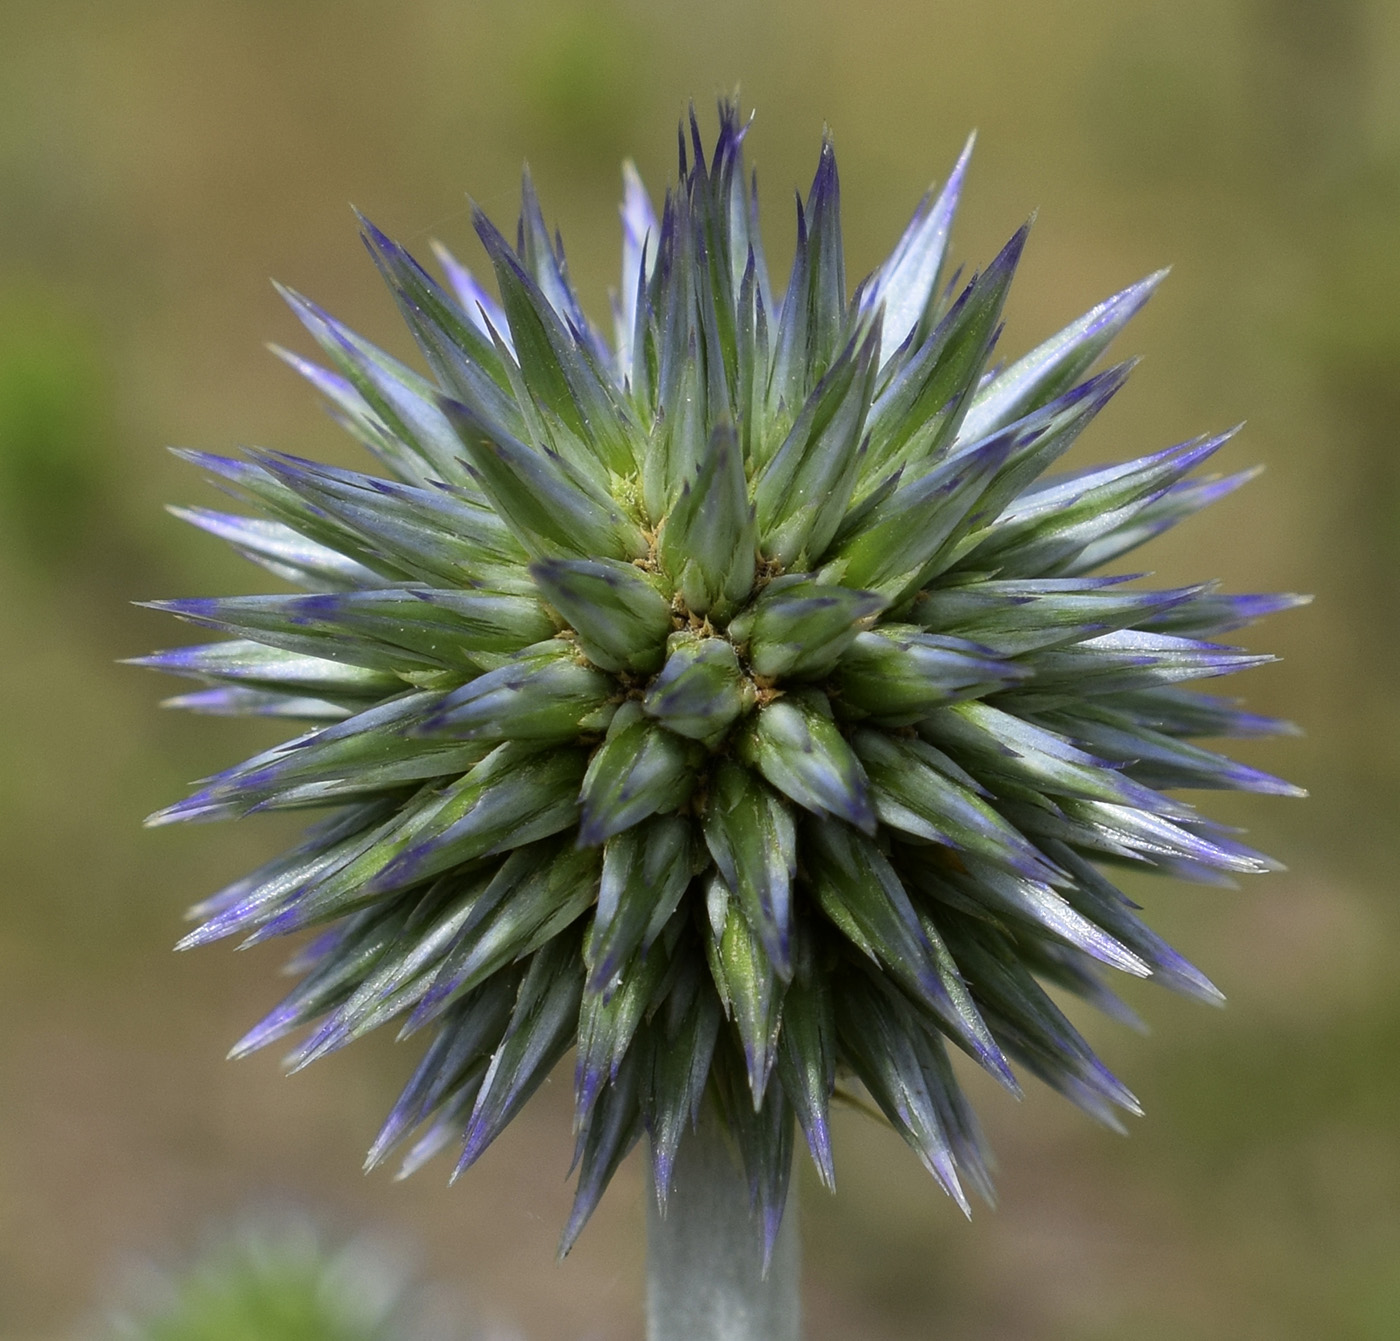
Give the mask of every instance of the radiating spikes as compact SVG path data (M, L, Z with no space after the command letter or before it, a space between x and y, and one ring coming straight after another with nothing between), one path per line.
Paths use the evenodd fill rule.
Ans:
M657 556L687 608L697 614L724 618L743 603L752 588L756 566L757 532L754 509L749 500L742 453L733 428L725 422L711 432L695 477L686 481L661 530Z
M1030 669L1007 659L980 644L960 638L921 632L912 626L887 625L858 634L837 665L833 679L838 711L847 716L872 717L885 727L907 726L920 720L938 708L964 698L982 695L1017 684L1030 676Z
M629 1051L610 1083L605 1086L580 1135L579 1168L576 1196L559 1245L558 1253L561 1258L569 1252L623 1160L643 1134L644 1124L639 1092L642 1077L649 1068L649 1050L639 1044Z
M456 1066L452 1048L453 1036L450 1027L444 1026L422 1057L419 1064L399 1097L366 1156L364 1167L366 1173L378 1166L397 1145L431 1113L436 1104L426 1098L438 1085L444 1075L456 1075L464 1079L473 1068L479 1074L484 1073L484 1061L477 1060L474 1068Z
M300 804L312 788L325 800L364 792L395 791L428 779L460 775L483 757L490 746L438 742L414 736L413 729L438 707L440 695L427 690L387 699L321 730L307 734L206 780L185 806L225 808L230 815Z
M792 883L797 861L796 831L789 807L753 773L731 760L725 760L716 768L706 800L702 832L709 852L779 976L786 981L792 974Z
M712 871L706 881L706 906L709 924L705 947L715 988L740 1037L753 1108L760 1108L776 1058L784 984L777 975L755 929L751 927L719 871Z
M733 1047L722 1034L717 1047L712 1072L719 1120L729 1133L738 1152L749 1189L750 1206L761 1236L762 1274L766 1277L784 1214L790 1178L793 1149L794 1113L780 1081L774 1080L765 1091L762 1102L750 1104L744 1087L742 1068L736 1064Z
M1116 519L1114 524L1092 539L1072 561L1063 565L1062 570L1068 574L1088 572L1114 561L1168 530L1257 477L1263 467L1254 467L1223 477L1214 475L1192 480L1180 480L1129 513Z
M720 425L712 432L708 426L710 418L723 408L710 405L703 361L693 325L676 311L683 303L678 297L666 314L657 391L657 423L653 442L642 463L642 494L648 515L658 527L678 509L685 518L684 490L701 472L708 458L715 455ZM724 488L730 472L719 473L718 465L731 463L716 461L712 467L716 473L715 486ZM734 516L734 502L726 502L726 510ZM748 498L736 500L743 507Z
M594 1106L608 1085L615 1083L624 1058L638 1040L638 1029L670 969L670 959L659 946L654 946L649 953L635 955L616 975L608 993L585 990L579 1014L577 1056L575 1070L575 1129L583 1137L590 1125Z
M853 1069L881 1110L964 1214L970 1216L970 1207L959 1178L958 1156L940 1106L929 1089L929 1079L915 1042L920 1033L910 1011L883 983L854 977L843 982L837 997L836 1021L842 1059Z
M1127 577L1041 578L984 581L922 591L911 609L911 618L931 630L981 642L1006 657L1022 657L1019 663L1029 676L1040 659L1024 655L1083 640L1124 628L1149 626L1178 606L1192 601L1204 588L1198 587L1153 591L1122 586Z
M868 833L874 833L876 817L865 771L833 720L827 698L818 690L790 692L758 711L740 739L741 755L777 789L804 808L819 816L832 815Z
M237 686L224 686L177 695L160 701L159 707L186 711L208 716L243 716L278 717L301 721L320 722L339 721L350 715L352 709L321 699Z
M649 686L642 700L642 711L676 733L712 746L719 744L733 723L753 706L758 692L744 673L732 644L726 639L679 632L668 640L666 662Z
M843 582L877 591L891 601L897 601L922 584L925 566L955 534L968 525L984 493L1017 445L1013 434L993 438L963 457L948 461L902 484L871 512L860 529L842 542L834 557L844 563Z
M297 534L295 538L282 531L263 532L262 540L248 546L244 554L297 585L317 587L312 571L289 564L290 553L272 554L265 544L298 544L297 536L336 552L340 556L330 572L318 571L323 586L336 589L356 586L335 574L346 569L347 560L383 578L403 579L391 563L373 554L355 535L314 509L262 467L252 462L172 447L172 454L207 472L218 488L254 505ZM232 541L247 543L259 531L255 520L190 509L174 514Z
M1313 597L1294 593L1234 595L1219 593L1212 589L1203 589L1184 602L1152 615L1138 626L1152 631L1188 637L1212 637L1243 627L1269 615L1309 604Z
M654 1187L660 1209L664 1215L672 1187L676 1155L686 1130L695 1127L709 1082L712 1061L724 1014L713 986L704 978L705 966L690 955L681 960L677 981L652 1019L653 1041L649 1090L646 1096L646 1121L650 1137Z
M651 319L644 332L651 348L634 356L634 367L645 370L651 389L652 408L657 417L653 443L641 463L644 498L651 520L657 524L673 504L676 492L699 460L699 448L706 438L708 410L695 314L695 279L692 261L693 238L685 195L669 192L660 226L655 267L648 297Z
M983 527L991 523L1073 446L1081 433L1124 386L1135 363L1120 363L1068 390L1054 400L987 438L953 443L948 452L954 461L977 451L981 444L1009 435L1013 447L980 502L976 521ZM952 566L963 553L975 546L978 536L974 534L962 538L956 546L945 545L937 563L925 568L924 581Z
M424 482L435 474L424 460L398 440L348 378L303 358L273 342L268 342L267 348L320 392L332 417L400 479L417 483Z
M583 949L589 973L586 991L608 995L614 990L614 979L624 961L639 949L645 953L677 907L691 881L695 853L689 821L674 815L652 817L608 839L604 847L602 871L594 917Z
M807 385L812 385L826 372L839 347L847 299L840 211L840 190L835 153L829 134L824 134L818 166L809 192L806 211L809 224L810 268L810 289L806 299L808 312L807 353Z
M804 575L794 574L770 581L757 598L729 625L729 637L746 648L748 661L756 675L813 678L833 668L861 631L871 626L888 601L877 593L816 581Z
M438 240L430 239L430 246L457 300L466 316L487 339L501 338L513 356L515 351L510 342L509 329L504 312L496 301L469 270Z
M805 206L798 200L797 244L787 291L779 314L768 398L770 413L785 405L792 415L830 366L845 337L846 292L840 217L840 192L834 149L826 137Z
M531 564L530 572L543 596L576 632L582 649L592 663L607 671L654 671L660 667L665 640L672 627L671 605L652 580L634 565L608 559L540 559Z
M246 1057L308 1023L327 1010L334 1008L352 995L364 975L369 974L390 950L403 929L404 915L371 913L342 930L336 942L287 996L235 1044L228 1054L231 1060Z
M604 556L618 558L640 557L647 549L639 529L609 500L570 473L555 454L536 451L459 403L444 399L441 403L479 483L505 521L530 553L539 556Z
M916 911L893 865L870 839L835 826L818 826L807 836L811 852L817 859L810 867L809 881L824 913L858 949L883 968L913 998L923 1002L955 1041L1013 1092L1016 1086L1006 1063L956 973Z
M315 510L361 540L370 554L421 580L466 585L487 577L520 581L519 566L528 556L495 513L445 486L418 488L321 465L280 453L255 451L249 453L255 462Z
M188 921L223 921L223 930L217 933L208 926L199 928L181 943L181 948L204 943L246 928L266 908L274 907L312 873L338 861L372 839L376 826L394 812L394 803L379 798L349 804L307 829L301 843L194 905L186 914Z
M555 301L571 307L573 301L547 238L540 240L532 229L539 275L553 276L548 292L479 209L473 213L475 226L495 269L520 368L530 396L589 446L603 466L618 474L632 469L631 427L620 397L605 383L601 361L586 323L560 314Z
M474 670L476 655L513 652L550 636L555 627L533 598L489 593L388 588L369 591L327 595L206 598L142 603L196 624L225 630L283 650L383 671Z
M527 165L522 174L521 198L522 204L517 231L517 255L546 300L577 341L587 343L595 353L603 353L602 347L593 333L569 279L562 243L557 234L551 239L529 169Z
M633 310L633 324L627 347L629 363L621 370L623 388L631 394L632 401L643 423L653 410L656 398L655 371L651 358L656 350L656 328L653 308L649 296L657 246L648 238L640 266L631 303ZM643 471L656 450L654 445L643 454Z
M395 1181L402 1181L416 1172L450 1145L460 1142L462 1130L475 1104L485 1072L485 1065L478 1064L463 1078L461 1083L446 1097L427 1129L408 1150L395 1177Z
M885 474L901 465L921 466L939 460L953 441L1000 331L1001 312L1028 234L1029 223L1016 232L983 274L976 275L928 337L903 359L871 408L869 423L871 441L864 465L866 488L874 486Z
M394 748L394 721L411 718L423 707L426 700L410 695L396 701L392 699L367 709L360 703L356 715L317 731L310 731L200 782L193 796L150 817L146 823L151 826L186 820L204 820L242 815L271 801L280 805L286 798L284 791L297 791L297 783L324 780L317 770L328 763L328 777L339 773L338 761L351 763L350 771L358 783L369 756L377 754L376 745L388 745L387 765L391 769L415 753L413 746ZM356 739L363 721L370 743ZM400 786L380 787L371 784L363 789L397 791ZM307 775L293 777L304 766ZM437 775L432 770L418 777Z
M711 167L711 175L715 192L714 210L728 249L730 292L739 293L745 272L762 268L762 244L756 214L756 199L751 197L743 155L743 144L753 123L753 114L742 120L738 103L729 99L721 99L718 108L720 126ZM760 281L761 288L766 291L767 286L765 278Z
M504 969L576 922L597 896L598 866L596 854L580 851L557 839L518 847L501 862L472 905L471 914L431 980L425 986L402 1033L407 1036L438 1017L464 995L489 982Z
M746 205L748 247L755 260L756 297L759 309L773 317L779 310L770 281L759 223L759 205L756 171L751 174L748 185ZM738 185L738 193L743 195L743 185L741 181Z
M946 757L922 741L896 738L864 728L853 733L852 747L868 773L875 812L885 824L921 839L984 856L995 865L1035 880L1055 882L1060 874L1004 816L957 777Z
M534 955L521 986L503 1040L492 1056L465 1131L463 1150L453 1175L454 1179L479 1157L546 1077L570 1044L575 1032L582 985L582 970L575 938L559 935Z
M490 326L483 327L479 312L474 318L424 270L417 260L357 211L362 240L393 295L422 353L441 385L508 429L514 429L518 421L518 408L512 403L510 375Z
M293 1072L351 1042L415 1006L431 983L440 964L481 916L481 904L491 882L485 878L460 880L449 878L433 886L417 900L406 900L398 906L410 909L397 937L370 972L362 974L355 989L286 1060Z
M1054 813L1017 802L1003 802L1003 809L1023 831L1040 839L1058 839L1073 847L1160 866L1186 878L1194 866L1204 873L1219 872L1258 874L1279 868L1265 856L1221 836L1207 837L1194 831L1195 827L1121 805L1066 798Z
M1038 653L1035 659L1033 676L1026 693L1032 698L1046 694L1068 694L1075 698L1139 690L1232 673L1271 662L1272 656L1246 653L1241 649L1164 634L1124 629Z
M861 443L874 386L880 326L878 315L873 328L858 341L853 339L809 396L786 438L755 480L754 494L760 540L765 555L785 568L802 556L818 561L825 553L839 525L857 481L861 458Z
M950 947L977 986L977 998L999 1042L1010 1056L1098 1120L1121 1131L1114 1108L1141 1115L1141 1107L1131 1092L1110 1072L1024 966L1001 934L969 923L950 931Z
M984 1140L981 1129L970 1104L960 1087L948 1057L942 1038L925 1031L914 1035L913 1043L925 1084L946 1133L960 1180L972 1188L988 1207L995 1208L997 1198L991 1181L995 1161ZM1021 1092L1018 1085L1014 1092L1019 1099Z
M1046 724L1075 740L1145 786L1160 789L1193 788L1224 789L1299 797L1307 792L1275 776L1234 761L1221 754L1177 739L1149 725L1155 717L1114 706L1122 700L1118 698L1067 705L1043 717Z
M1030 723L1011 713L980 701L935 710L919 724L922 738L956 756L975 776L986 782L997 777L1030 787L1049 796L1066 795L1133 806L1151 812L1181 818L1192 815L1189 806L1162 795L1121 775L1115 768L1073 746L1066 738Z
M694 159L693 164L687 175L692 183L704 185L707 174L705 149L696 109L692 100L689 106L687 119ZM684 140L686 124L681 126L681 136Z
M1087 370L1127 322L1139 311L1169 271L1162 269L1109 298L1013 364L997 373L978 389L958 435L967 442L986 436L1062 393Z
M1060 518L1067 510L1079 514L1102 509L1151 494L1176 482L1217 452L1238 431L1234 428L1225 434L1194 439L1131 461L1045 479L1024 493L1000 520L1008 524L1022 525L1044 518Z
M629 158L623 165L624 196L619 210L622 224L622 255L620 279L614 306L616 355L615 362L619 382L632 380L633 373L640 296L645 293L650 274L654 270L658 238L658 226L652 203L634 163Z
M1114 1022L1144 1036L1150 1031L1141 1016L1110 988L1103 969L1088 956L1076 948L1048 939L1026 937L1019 946L1024 963L1042 984L1062 990L1078 998Z
M1132 529L1137 520L1187 474L1214 454L1234 433L1225 434L1191 441L1137 460L1065 478L1052 479L1027 492L992 525L963 562L976 571L999 569L1004 577L1075 576L1114 556L1092 557L1097 547Z
M760 290L757 271L758 262L754 246L750 243L738 283L738 302L736 314L736 383L734 399L741 445L746 460L758 462L764 443L764 411L765 379L768 362L767 310Z
M507 970L494 976L456 1004L442 1022L435 1037L396 1102L366 1157L366 1171L378 1165L414 1128L429 1118L461 1085L484 1075L486 1060L499 1044L508 1021L518 983L517 975ZM475 1087L468 1102L474 1102Z
M593 847L654 814L672 812L687 799L695 782L693 749L699 748L643 717L636 702L628 702L614 715L605 740L592 757L582 782L579 844Z
M506 742L459 779L438 791L425 790L402 808L395 822L386 825L373 843L353 859L301 891L298 900L272 929L279 932L301 929L386 894L395 893L484 856L509 851L573 826L577 816L577 791L584 764L579 752L563 748L544 754Z
M878 361L882 366L916 329L925 320L937 293L953 220L975 140L975 132L969 137L941 192L935 197L932 187L920 203L903 235L864 291L862 309L873 311L883 304L885 314Z
M375 699L402 691L404 682L394 674L285 651L246 639L235 639L212 644L190 645L128 660L125 664L137 665L176 675L245 685L272 690L345 698Z
M690 185L688 218L691 229L694 273L694 315L697 350L702 357L709 427L713 428L737 413L735 393L739 383L736 306L729 250L729 220L717 196L724 189L721 181L696 179Z
M244 517L200 508L167 506L172 515L226 541L241 554L280 576L315 590L352 590L392 585L391 579L334 549L300 534L284 522Z
M614 682L581 660L575 644L560 639L534 645L511 657L506 664L445 695L416 729L417 734L466 740L536 740L544 742L576 740L581 733L605 729L610 716Z
M1153 980L1173 990L1213 1005L1224 1004L1224 996L1206 976L1164 940L1149 929L1134 911L1134 905L1102 875L1090 861L1064 843L1052 839L1045 842L1047 853L1075 879L1061 889L1067 901L1085 916L1097 923L1130 949L1152 969Z
M450 427L436 403L439 388L349 330L303 296L283 286L276 286L281 296L374 413L381 419L393 436L419 458L423 464L412 478L436 478L455 483L465 475L459 463L461 453ZM508 406L502 399L482 392L486 400L485 413L503 413Z
M835 1191L835 1170L829 1119L829 1105L835 1082L836 1040L831 991L809 964L790 984L783 1002L783 1022L776 1065L783 1092L793 1107L821 1181L830 1190Z
M299 932L291 990L234 1045L239 1056L293 1035L289 1066L300 1069L394 1019L402 1040L430 1026L427 1047L369 1151L370 1167L403 1149L403 1174L459 1141L458 1174L476 1160L573 1046L576 1192L559 1251L567 1252L641 1132L664 1212L681 1143L706 1114L741 1162L766 1262L778 1238L799 1127L823 1183L835 1184L831 1100L856 1080L965 1212L972 1191L991 1201L991 1160L948 1057L952 1042L1017 1097L1021 1067L1109 1126L1140 1107L1056 1004L1063 990L1132 1027L1137 1017L1107 986L1108 967L1216 1004L1220 991L1148 926L1103 871L1117 865L1215 885L1275 866L1175 794L1192 787L1300 796L1292 784L1195 743L1195 737L1279 735L1293 728L1184 686L1268 661L1215 640L1303 597L1226 593L1214 584L1151 591L1140 574L1091 575L1251 477L1194 475L1231 435L1192 440L1131 461L1048 475L1125 383L1133 363L1091 369L1162 275L1119 292L1017 361L990 367L1028 225L970 280L944 272L971 139L941 190L923 198L887 260L847 298L836 162L829 135L798 213L790 281L774 303L737 104L724 99L709 151L694 109L680 128L680 177L656 210L631 163L623 168L621 277L610 347L587 318L527 171L514 245L474 209L501 298L435 242L444 282L363 217L362 235L431 371L417 374L291 290L281 291L326 357L324 366L279 349L388 478L255 448L236 459L180 450L256 515L173 509L299 591L149 603L229 639L159 652L135 663L195 682L171 707L299 722L294 737L200 781L151 825L326 807L299 845L201 902L181 949L236 935L246 946Z
M1245 712L1239 709L1239 700L1199 694L1187 689L1165 687L1114 696L1113 705L1132 713L1137 720L1171 737L1227 737L1248 738L1264 736L1300 734L1297 727L1281 719Z
M1008 918L1068 944L1105 965L1141 978L1150 975L1150 966L1093 920L1077 911L1070 900L1046 882L997 868L994 864L972 853L961 854L955 863L943 860L936 849L922 854L910 851L904 864L917 888L958 908L985 917ZM1062 890L1069 882L1062 876L1059 883Z

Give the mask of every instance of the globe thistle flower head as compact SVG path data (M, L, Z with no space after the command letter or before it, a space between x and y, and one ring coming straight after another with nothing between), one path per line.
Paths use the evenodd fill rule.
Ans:
M459 1172L480 1156L569 1048L575 1048L578 1196L563 1244L571 1243L624 1156L645 1132L662 1202L685 1134L708 1104L736 1145L770 1246L783 1210L797 1130L828 1185L835 1180L828 1115L833 1096L860 1085L964 1211L967 1187L991 1198L987 1154L949 1056L960 1050L1011 1091L1030 1073L1109 1126L1138 1105L1052 1001L1048 985L1130 1018L1103 980L1110 968L1216 1001L1210 981L1145 926L1102 869L1126 865L1214 883L1271 865L1174 795L1179 789L1297 790L1193 742L1287 729L1183 685L1267 661L1213 640L1298 598L1223 594L1212 584L1156 591L1100 570L1247 479L1197 474L1230 435L1197 439L1114 466L1046 475L1127 378L1129 364L1090 369L1161 279L1157 274L1113 296L1018 361L992 364L1025 227L970 280L947 272L948 238L969 155L920 204L887 261L848 293L835 154L828 139L798 216L795 260L781 292L769 278L737 109L726 103L709 153L693 116L659 217L634 170L625 169L622 273L609 341L583 312L527 176L515 244L475 212L499 299L441 247L444 286L366 219L362 234L421 350L426 376L398 362L294 292L285 293L327 364L281 351L375 459L367 474L260 450L236 459L182 452L261 516L178 510L296 589L296 593L153 603L227 638L142 659L204 686L171 702L199 712L287 717L305 733L205 782L153 823L325 808L300 845L199 905L186 945L314 931L295 957L296 988L233 1049L238 1056L307 1028L291 1059L299 1068L387 1022L432 1038L369 1155L374 1165L402 1146L406 1173L455 1142Z

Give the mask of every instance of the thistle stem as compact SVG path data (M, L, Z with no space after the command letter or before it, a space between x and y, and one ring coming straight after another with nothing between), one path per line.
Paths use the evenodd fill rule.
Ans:
M677 1155L673 1187L664 1217L660 1212L651 1178L648 1185L647 1341L800 1341L800 1261L795 1184L791 1190L766 1277L763 1272L763 1241L759 1219L751 1209L749 1186L715 1116L706 1109L696 1130L687 1132Z

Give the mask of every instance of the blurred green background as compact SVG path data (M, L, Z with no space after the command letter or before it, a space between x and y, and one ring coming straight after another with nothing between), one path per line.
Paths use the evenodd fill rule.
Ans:
M509 224L526 158L588 301L601 315L617 252L618 160L632 154L658 195L672 170L677 115L736 85L759 113L749 150L765 186L771 257L791 252L791 191L809 181L824 120L837 136L852 275L871 269L974 126L981 133L954 251L975 266L1039 207L1002 349L1017 354L1102 297L1167 262L1176 272L1123 342L1147 360L1082 449L1095 457L1133 455L1248 418L1223 465L1268 464L1260 481L1154 546L1146 560L1167 583L1223 574L1233 590L1313 590L1318 603L1248 636L1285 659L1240 681L1255 706L1303 721L1308 737L1247 748L1248 759L1311 787L1307 803L1225 798L1210 805L1291 868L1236 892L1142 885L1155 922L1225 989L1231 1007L1216 1013L1146 988L1129 993L1155 1027L1147 1039L1095 1022L1091 1033L1149 1110L1123 1141L1041 1093L1020 1104L977 1090L1001 1164L1001 1207L965 1224L895 1138L853 1115L840 1120L837 1197L803 1188L812 1339L1389 1338L1400 1334L1400 917L1392 889L1400 834L1400 9L1390 0L1024 0L741 3L295 0L0 1L0 699L0 827L8 869L0 898L0 1337L33 1341L69 1336L136 1262L175 1263L206 1227L263 1204L303 1204L347 1236L365 1225L419 1246L425 1272L466 1289L477 1312L538 1340L641 1337L641 1177L631 1162L569 1260L552 1260L568 1200L569 1084L561 1074L455 1189L438 1168L400 1185L356 1169L412 1058L379 1038L284 1081L272 1056L225 1064L222 1052L279 994L277 949L171 955L183 908L277 847L289 830L272 824L143 833L138 822L196 778L275 738L248 725L161 715L157 679L112 663L183 637L130 599L249 590L255 574L161 512L161 503L214 501L163 443L226 450L247 442L349 462L353 451L262 341L306 345L267 279L288 281L396 352L409 345L357 239L347 200L418 252L435 236L476 260L464 192Z

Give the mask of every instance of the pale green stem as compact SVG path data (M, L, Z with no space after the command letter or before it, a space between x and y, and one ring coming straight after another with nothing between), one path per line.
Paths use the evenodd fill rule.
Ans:
M653 1187L648 1179L647 1341L800 1341L800 1262L795 1179L766 1277L763 1273L762 1233L757 1216L751 1210L748 1184L716 1118L706 1109L697 1130L687 1132L679 1147L673 1188L664 1218L660 1213Z

